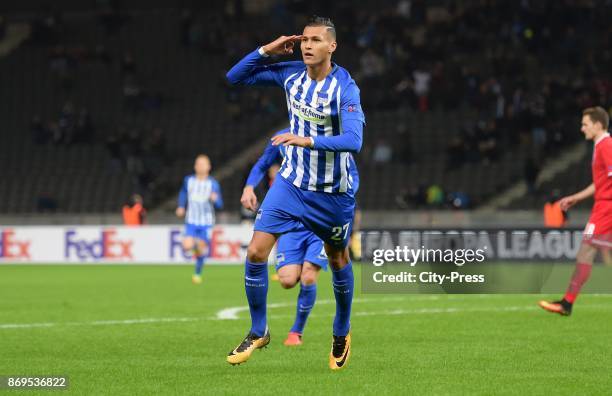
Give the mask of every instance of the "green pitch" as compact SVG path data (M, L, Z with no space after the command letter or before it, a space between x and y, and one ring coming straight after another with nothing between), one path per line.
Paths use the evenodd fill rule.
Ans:
M334 306L329 273L322 274L317 301L306 328L303 346L291 350L281 345L293 320L297 290L285 291L275 282L270 283L269 312L272 342L268 350L256 351L248 363L233 368L225 362L225 355L244 337L250 325L243 287L242 266L206 266L202 285L192 286L189 266L35 266L1 265L0 270L0 375L69 375L69 393L118 395L153 394L380 394L478 394L547 395L606 394L612 390L612 297L603 295L585 295L580 298L570 319L543 312L535 305L540 296L526 295L362 295L358 289L353 309L353 351L347 369L332 373L327 366Z

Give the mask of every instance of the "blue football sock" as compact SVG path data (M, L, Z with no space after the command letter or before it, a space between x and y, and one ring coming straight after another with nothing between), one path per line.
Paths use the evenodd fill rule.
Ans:
M343 268L336 271L332 270L332 280L335 298L336 300L336 313L333 325L333 334L337 336L345 336L348 334L350 327L350 319L354 285L354 278L353 274L352 263L350 262Z
M204 264L205 256L203 255L198 255L197 257L196 255L195 274L197 275L201 275Z
M252 323L251 332L261 337L265 332L267 324L266 305L268 286L268 274L267 263L251 263L247 258L245 266L245 287L247 298L249 305Z
M298 296L297 303L297 307L296 318L294 323L290 331L297 333L302 334L308 317L315 303L316 297L316 293L317 289L316 284L308 285L300 284L300 292Z

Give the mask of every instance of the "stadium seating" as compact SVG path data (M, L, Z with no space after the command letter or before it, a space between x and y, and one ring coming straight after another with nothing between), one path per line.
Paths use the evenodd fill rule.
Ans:
M29 212L35 210L37 197L43 192L55 198L61 211L76 212L115 212L134 190L133 176L124 171L111 172L105 142L109 136L117 134L120 128L147 131L153 128L162 128L171 160L155 178L168 183L166 194L177 190L182 176L190 171L194 156L201 152L209 154L215 166L222 166L223 161L268 131L283 118L280 111L274 118L255 112L236 120L227 116L226 91L222 71L226 66L224 57L206 54L194 49L181 47L179 30L180 12L174 9L172 18L168 18L168 11L139 13L114 36L107 36L101 27L94 23L91 15L67 17L61 42L64 47L92 49L101 44L108 48L113 62L107 65L100 62L79 60L70 70L73 87L68 90L62 88L59 80L48 68L48 46L26 45L0 61L1 98L4 104L0 110L4 130L0 137L0 165L5 176L1 182L0 212ZM56 119L65 101L71 101L77 109L85 106L91 113L95 129L94 144L34 145L30 127L31 119L37 114L43 121ZM133 113L126 109L122 93L122 78L119 63L124 51L132 52L139 77L144 91L161 92L164 101L160 109L143 110ZM164 197L154 196L159 201Z
M52 197L62 212L116 212L132 192L143 192L149 209L174 198L183 175L190 172L194 156L202 152L211 155L213 171L286 122L283 93L277 89L230 88L224 80L224 73L237 58L264 40L283 32L291 21L283 20L280 4L273 19L254 13L226 15L216 22L228 36L229 48L207 48L185 45L185 11L155 0L150 7L140 0L125 1L118 25L110 31L101 24L96 10L76 1L66 2L57 36L42 43L36 41L36 21L48 12L39 0L28 0L17 9L41 12L33 20L33 39L0 60L0 117L3 129L0 135L0 165L5 176L0 181L0 212L35 212L39 198ZM549 60L567 50L563 47L537 47L527 35L508 42L524 59L522 74L529 76L529 81L512 81L512 72L490 59L485 46L469 32L497 31L496 18L503 18L503 8L467 2L463 11L450 7L474 27L432 11L448 2L431 2L429 15L415 9L408 26L417 34L421 25L429 23L426 40L434 47L403 43L411 55L418 55L431 68L439 59L438 49L450 46L449 63L459 62L447 76L459 90L461 105L450 103L454 93L449 86L437 93L432 86L429 108L419 110L413 95L384 100L401 84L402 73L411 76L421 59L404 59L400 69L391 63L383 75L365 78L361 55L367 45L376 46L395 34L403 19L394 8L377 9L375 1L363 5L374 15L371 31L355 31L351 18L366 22L364 15L348 12L352 4L340 1L333 4L339 19L339 33L352 38L343 40L335 60L350 70L359 82L367 120L363 150L357 159L362 177L360 206L367 209L432 207L451 208L448 198L454 193L466 195L472 208L524 177L526 160L533 155L533 119L519 129L520 120L496 135L498 151L494 160L483 159L473 144L468 150L469 159L454 163L449 159L448 142L481 122L490 122L495 101L490 81L499 81L506 105L519 100L523 110L533 105L545 90L553 99L560 91L569 102L549 102L545 110L562 128L560 143L549 149L537 148L540 163L579 138L575 116L582 105L590 103L578 89L557 81L546 73L563 74L564 64L556 62L537 63L532 55L539 52ZM95 132L91 143L35 144L31 123L36 115L44 123L57 120L67 101L78 111L85 107L91 115ZM106 144L109 137L138 133L144 143L156 127L163 132L163 158L154 158L147 172L127 171L126 158L113 162ZM238 169L221 181L227 209L236 211L246 168ZM214 41L215 26L207 17L225 13L225 2L212 2L196 16L205 27L199 34ZM135 106L124 95L125 76L132 72L145 98ZM57 70L50 55L60 46L69 55L68 63ZM440 187L444 196L442 202L427 202L422 193L432 186ZM541 207L541 194L513 202L510 207ZM391 147L390 159L375 160L373 154L381 140ZM125 71L121 61L126 53L133 57L135 71ZM533 9L517 9L517 18L528 21ZM444 43L448 29L456 32L455 42ZM478 63L486 65L478 76L469 74ZM107 50L106 58L97 58L96 47ZM247 4L250 8L266 7L266 1ZM597 30L589 25L581 28L587 36ZM571 15L571 11L556 7L552 12ZM515 97L522 87L532 90ZM490 16L485 25L482 19L485 14ZM580 7L579 13L592 12ZM589 45L601 45L597 39Z

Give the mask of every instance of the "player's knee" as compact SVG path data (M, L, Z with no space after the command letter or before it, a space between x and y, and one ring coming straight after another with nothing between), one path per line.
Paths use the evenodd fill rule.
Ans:
M316 271L312 270L307 270L309 271L303 271L300 278L300 282L305 285L312 285L316 283L317 282L318 274Z
M333 270L337 270L341 269L347 265L350 260L348 251L348 247L343 250L327 249L326 250L328 257L328 261Z
M336 257L334 258L330 257L328 258L329 264L334 270L338 270L344 268L348 263L348 258L340 257Z
M258 263L267 262L269 253L266 249L252 243L247 247L247 257L250 262L254 263Z
M290 289L294 287L297 284L298 278L294 276L287 276L283 277L279 277L279 282L282 288L286 289Z
M192 250L194 246L194 242L193 239L189 238L188 239L184 239L182 242L183 249L187 251L190 250Z
M587 243L583 243L580 247L576 258L579 263L592 264L594 260L595 256L597 252L597 249L591 245Z

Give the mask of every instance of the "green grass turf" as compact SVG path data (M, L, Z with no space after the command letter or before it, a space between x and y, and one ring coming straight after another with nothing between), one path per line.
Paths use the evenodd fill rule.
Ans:
M183 266L36 266L0 265L0 375L67 374L70 379L69 394L127 394L419 394L544 395L609 394L612 390L610 371L612 360L612 297L600 295L582 295L570 319L542 312L535 305L539 295L362 295L357 287L352 319L353 345L351 360L345 371L331 372L327 366L334 308L329 272L321 276L317 302L305 331L303 346L290 350L281 344L293 320L297 290L283 291L277 283L271 281L269 302L282 305L269 309L272 343L266 351L256 351L248 363L234 367L225 363L225 355L244 337L250 324L247 311L239 312L239 320L214 320L219 309L245 305L241 266L206 266L203 285L195 286L190 283L190 268ZM108 321L167 318L166 322L118 323ZM9 327L5 325L34 323L48 323L47 327ZM31 392L0 391L24 395Z

